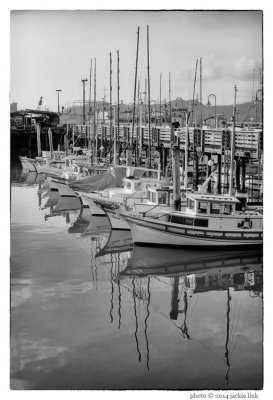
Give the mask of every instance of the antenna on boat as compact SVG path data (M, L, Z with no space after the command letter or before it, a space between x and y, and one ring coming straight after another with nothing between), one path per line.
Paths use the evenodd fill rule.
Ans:
M136 58L135 73L134 92L133 110L132 123L132 132L130 140L130 147L132 150L133 140L134 131L135 119L135 113L136 99L136 95L137 77L138 61L139 43L139 32L140 28L138 26L137 37L137 43Z

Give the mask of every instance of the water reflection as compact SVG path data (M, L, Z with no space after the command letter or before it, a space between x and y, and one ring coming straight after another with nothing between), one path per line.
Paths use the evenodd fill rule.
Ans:
M183 339L194 340L194 331L190 332L188 324L189 301L196 294L214 291L226 291L226 337L223 351L226 364L225 380L227 387L229 383L229 374L231 366L230 359L230 324L231 303L232 297L229 290L240 291L247 291L252 298L262 298L262 252L252 251L245 252L237 251L196 251L158 248L135 246L132 255L129 259L126 268L119 273L119 278L131 278L132 289L132 295L134 303L135 323L135 339L139 362L141 362L141 353L139 349L138 333L139 323L136 311L136 298L146 301L147 307L147 315L145 319L145 333L147 356L147 369L149 369L149 343L147 335L147 323L149 315L149 306L151 301L150 278L159 279L163 277L169 277L171 300L169 316L182 335ZM180 313L182 318L180 323L175 323L179 318ZM146 280L146 287L141 283ZM135 290L138 283L139 291Z
M262 253L255 251L194 251L133 246L130 231L111 231L107 217L92 217L88 207L83 207L74 199L64 199L41 182L22 180L17 173L16 182L12 183L11 276L11 380L12 388L53 389L215 389L236 388L257 389L262 387Z

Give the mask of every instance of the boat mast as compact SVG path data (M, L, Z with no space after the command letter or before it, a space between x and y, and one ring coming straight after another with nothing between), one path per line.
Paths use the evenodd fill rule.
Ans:
M236 116L236 99L237 87L235 84L234 91L234 97L233 114L232 118L233 122L231 138L231 146L230 163L230 167L229 186L229 196L232 196L233 182L233 173L234 165L233 167L234 161L234 152L235 136Z
M184 181L184 185L186 189L188 185L188 157L189 139L189 124L190 112L188 111L186 111L186 129L185 136L186 134L185 141L185 165L184 174L185 174Z
M132 128L132 132L130 140L130 147L132 150L133 138L134 133L135 117L136 97L137 76L138 62L139 43L139 28L138 26L137 37L137 43L136 58L135 73L134 92L133 111Z
M200 58L200 123L201 129L203 124L202 117L202 58Z
M196 60L195 75L194 82L193 93L192 108L191 113L192 111L192 115L191 120L193 122L194 107L195 105L195 91L196 81L197 73L198 63L198 59Z
M161 111L162 107L161 100L161 89L162 77L162 73L160 73L160 126L162 126L162 122Z
M91 58L90 65L90 69L89 86L89 128L88 143L88 147L89 153L91 150L91 139L90 134L91 136L90 128L91 120L90 122L91 114L91 91L92 75L92 60Z
M149 25L147 25L147 65L148 85L148 164L150 169L151 167L151 112L150 105L151 107L150 100L150 74L149 55Z
M116 165L117 155L117 140L119 140L119 105L119 92L120 88L119 83L119 71L120 73L119 66L119 50L117 50L117 132L115 135L115 143L114 147L115 155L115 163Z
M96 57L94 60L94 102L93 123L93 127L95 144L95 148L93 154L93 160L94 162L97 158L97 142L96 125Z
M109 108L109 113L110 127L109 125L110 131L109 140L110 144L110 148L111 150L112 140L112 56L110 51L110 55L110 88L110 96L109 103L110 101ZM111 158L110 161L111 163Z

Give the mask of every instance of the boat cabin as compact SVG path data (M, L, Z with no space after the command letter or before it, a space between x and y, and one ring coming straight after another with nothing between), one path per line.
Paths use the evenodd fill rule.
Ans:
M147 192L147 204L154 205L160 205L173 206L174 204L174 200L173 187L171 186L163 186L161 187L148 187ZM186 199L186 191L190 189L182 188L181 189L181 203L184 203Z
M235 197L226 195L203 194L191 193L187 195L186 213L190 215L211 216L230 216L234 215L236 210L236 205L241 202Z

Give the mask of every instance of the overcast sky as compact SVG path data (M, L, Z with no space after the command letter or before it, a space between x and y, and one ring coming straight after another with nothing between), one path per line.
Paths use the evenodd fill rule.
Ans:
M162 72L162 98L168 98L168 76L171 71L172 99L179 97L187 100L192 98L196 60L202 58L203 72L203 103L207 103L207 97L211 92L216 95L218 105L232 104L234 85L238 86L238 103L251 101L253 90L253 78L255 69L254 91L259 90L259 70L262 66L262 11L201 11L159 11L12 11L11 16L11 102L18 102L19 109L30 108L37 108L39 98L43 95L43 106L57 111L57 96L56 89L61 89L60 104L66 106L82 98L82 86L81 79L89 77L90 60L96 58L97 66L97 99L103 99L105 89L105 98L109 102L109 53L112 52L113 68L113 101L116 101L116 54L118 49L120 54L120 99L126 102L133 102L137 30L140 26L139 61L139 76L142 92L144 92L144 83L147 76L147 24L150 32L150 59L151 99L157 100L159 96L159 77ZM86 99L89 95L89 81L86 86ZM196 87L196 93L200 93L199 78Z

